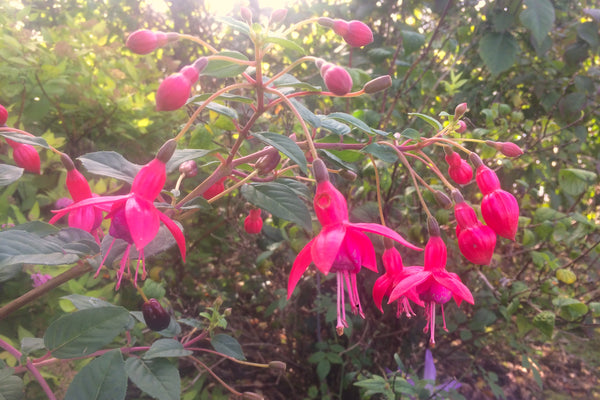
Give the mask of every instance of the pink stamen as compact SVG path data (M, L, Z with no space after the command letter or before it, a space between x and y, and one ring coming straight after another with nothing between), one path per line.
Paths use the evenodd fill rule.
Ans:
M434 302L430 302L430 309L431 307L430 316L430 322L431 326L430 331L430 342L433 346L435 343L434 337L435 329L435 319L436 309L435 311L436 303Z
M358 307L358 312L360 316L364 319L365 317L361 306L360 299L358 294L357 285L356 274L354 273L352 274L351 275L352 289L355 299L355 301Z
M112 248L113 244L114 244L116 239L113 239L113 240L109 246L109 247L98 268L94 276L94 278L97 278L103 265L104 265L106 259L110 253L110 251Z
M116 291L117 290L121 287L120 286L123 276L125 272L125 267L127 264L128 268L128 274L130 274L128 259L131 247L131 245L128 245L125 250L123 257L121 260L120 264L120 268L117 274L118 279L116 287Z
M448 332L448 330L446 326L445 318L444 309L443 305L441 305L442 316L443 320L443 327L444 331Z

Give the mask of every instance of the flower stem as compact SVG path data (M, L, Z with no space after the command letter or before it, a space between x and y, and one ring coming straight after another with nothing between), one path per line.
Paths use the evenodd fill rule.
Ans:
M380 179L378 170L375 161L374 157L371 155L369 157L373 165L374 169L376 184L376 188L378 207L380 219L383 226L387 226L385 224L385 220L383 212L382 204L382 200L380 184Z
M242 393L237 391L232 387L225 382L217 375L212 371L212 369L195 357L190 357L193 361L196 364L201 367L209 373L214 378L226 389L236 396L242 396Z
M186 39L197 43L207 48L210 52L214 53L218 53L218 51L212 46L206 42L199 38L191 35L185 34L179 34L180 39Z

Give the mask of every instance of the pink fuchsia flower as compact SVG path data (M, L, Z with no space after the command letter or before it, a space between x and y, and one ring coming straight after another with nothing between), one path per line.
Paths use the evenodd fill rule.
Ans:
M158 31L153 31L142 29L134 32L129 35L126 42L126 46L134 53L142 55L150 53L158 48L163 46L169 42L175 41L179 39L179 34L174 32L165 33Z
M418 266L404 267L401 256L390 240L386 238L384 241L386 248L383 254L382 259L386 272L376 280L373 289L373 299L378 309L383 313L382 302L384 297L389 297L393 289L400 281L406 277L423 270L423 267ZM397 305L397 319L404 313L409 318L415 315L410 304L409 299L423 308L424 304L420 299L413 288L404 295L398 298Z
M518 157L523 154L523 150L519 146L514 143L510 142L502 142L486 141L486 144L494 148L499 151L504 155L508 157Z
M455 129L456 133L462 134L463 133L466 131L467 127L466 123L464 121L460 120L459 122L458 120L458 127Z
M6 124L8 117L8 112L4 106L2 105L0 105L0 126L4 126Z
M459 275L446 271L447 252L446 247L440 236L439 227L435 221L430 219L429 224L430 238L425 248L425 257L423 270L405 278L396 285L389 298L389 303L396 300L414 288L425 305L427 324L423 332L430 331L430 342L434 344L436 304L441 304L444 331L447 330L445 320L443 305L453 297L458 307L464 301L474 305L474 300L470 291L461 281Z
M479 188L484 196L481 203L481 211L483 218L488 225L499 235L514 241L518 227L519 211L519 206L517 201L513 195L501 189L499 180L495 172L483 164L482 160L474 153L471 153L470 159L477 168L476 179Z
M94 206L110 213L105 217L112 220L109 232L113 239L95 276L97 276L116 239L121 239L128 243L121 261L119 270L117 274L117 289L119 288L127 265L129 273L129 255L132 245L135 245L139 255L135 273L134 282L137 282L139 267L141 262L143 272L142 279L146 277L144 249L155 237L160 227L161 222L167 227L177 242L182 257L185 263L185 238L179 227L167 216L155 208L153 202L160 193L166 180L166 163L171 157L176 147L176 142L170 139L159 151L156 157L142 168L135 177L129 194L120 196L110 196L85 199L61 210L55 211L56 215L50 220L51 224L67 213L83 207Z
M468 183L472 180L473 174L472 168L466 161L460 157L460 155L448 147L445 147L445 159L449 165L448 169L448 173L452 180L457 183L463 185Z
M156 111L172 111L181 108L187 101L190 96L192 85L196 83L199 77L199 73L205 68L208 62L208 58L201 57L191 65L183 67L180 72L171 75L162 81L156 93Z
M363 22L355 20L347 21L339 19L332 21L332 25L330 25L336 34L340 35L347 43L353 47L363 47L373 42L373 34L370 28Z
M314 201L315 214L322 226L322 231L300 251L292 267L288 283L288 299L290 298L302 275L312 262L325 276L331 272L336 273L337 285L337 323L336 328L339 335L343 335L343 329L347 326L345 310L345 298L344 285L347 289L352 311L364 317L358 294L356 277L362 266L377 272L377 265L373 245L364 232L376 233L396 241L405 246L416 250L420 249L406 241L403 237L391 229L378 224L368 223L349 223L347 204L343 195L331 184L326 167L322 160L318 159L313 162L314 174L318 183Z
M340 96L346 95L348 93L352 90L353 83L350 75L347 70L341 67L325 61L319 58L316 63L320 70L320 73L328 90L334 94Z
M16 165L22 168L31 173L40 174L40 168L41 164L39 154L32 145L22 143L14 141L5 137L6 142L13 148L13 158Z
M458 245L461 252L468 260L475 264L482 265L488 265L493 255L496 243L496 234L491 228L483 224L479 221L475 212L464 200L462 196L458 190L454 190L452 194L456 202L454 210L457 223L457 229Z
M252 234L257 234L261 232L263 224L263 221L261 217L261 209L251 209L248 216L244 219L244 228L247 233Z
M87 231L93 235L98 243L99 239L98 231L103 219L102 210L94 206L87 206L78 208L68 213L68 226L78 228ZM61 161L67 170L66 185L69 192L74 202L78 202L87 199L95 197L90 188L89 184L85 178L75 167L74 163L64 152L61 156Z

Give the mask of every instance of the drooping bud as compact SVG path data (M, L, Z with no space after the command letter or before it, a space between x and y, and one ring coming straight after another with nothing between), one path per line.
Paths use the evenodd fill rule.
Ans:
M170 160L176 149L177 145L177 143L175 139L170 139L163 144L157 153L156 158L165 164Z
M518 229L519 211L519 206L517 201L513 195L501 189L498 189L484 196L482 200L481 207L482 215L485 221L497 234L514 241Z
M261 209L251 209L248 216L244 219L244 228L247 233L252 234L257 234L261 232L263 224L263 221L261 217Z
M4 126L6 124L8 117L8 112L4 106L2 105L0 105L0 126Z
M165 32L157 32L144 29L133 32L130 34L126 42L126 46L133 52L137 54L147 54L168 43L179 39L179 34L175 32L163 33Z
M455 209L455 215L457 223L457 229L458 245L461 252L468 260L475 264L482 265L488 265L492 258L496 243L496 234L490 227L481 223L477 218L475 211L464 201L460 192L454 189L453 196L456 202Z
M261 176L269 173L280 163L281 157L277 149L276 149L271 146L268 146L264 148L266 149L270 148L272 150L269 153L259 158L256 163L255 166Z
M313 161L313 172L315 179L318 183L325 181L329 181L329 173L325 164L321 159L318 159Z
M353 47L363 47L373 42L373 34L371 30L367 25L360 21L354 20L348 22L348 21L338 19L338 20L333 21L333 27L334 32L341 36L347 43Z
M518 157L523 154L523 150L517 145L511 142L502 142L486 141L485 143L499 151L504 155L508 157Z
M179 72L171 75L162 81L156 93L156 111L172 111L181 108L187 101L190 95L192 85L199 79L199 74L206 66L208 61L205 57L201 57L191 65L185 67Z
M352 182L353 180L354 182L357 178L357 175L354 171L344 169L339 172L339 174L340 176L345 179Z
M452 206L452 202L448 196L443 192L439 190L434 190L433 195L436 201L442 208L446 209L450 209Z
M333 66L325 70L322 74L325 84L329 91L336 95L341 96L345 95L351 91L353 84L352 79L350 75L347 70L339 66ZM323 71L323 68L320 70Z
M242 20L243 20L250 25L252 24L253 17L253 13L252 12L249 8L245 7L241 7L240 9L240 13Z
M465 132L467 128L467 127L466 123L462 120L461 120L459 121L458 122L458 126L455 131L457 133L461 134Z
M202 195L206 200L208 200L218 195L224 191L225 189L224 182L227 178L228 177L223 177L218 181L206 190Z
M158 301L155 299L150 299L142 305L142 313L147 326L154 331L160 331L165 329L169 326L171 317Z
M281 361L272 361L268 363L270 369L273 369L279 372L285 372L286 370L286 363Z
M283 21L287 15L288 10L284 8L280 8L282 9L277 9L272 12L270 18L270 23L274 24L279 23Z
M22 168L31 173L40 174L41 163L39 155L34 146L14 141L5 137L6 142L13 148L13 158L16 165Z
M460 119L466 112L468 109L467 103L462 103L458 105L457 105L455 109L454 117L455 121L456 119Z
M197 163L193 160L189 160L184 162L179 166L179 172L184 175L188 178L196 176L198 171Z
M465 160L461 158L459 154L455 152L448 147L444 148L446 154L445 159L449 165L448 169L448 173L451 179L455 182L459 184L465 184L469 183L472 179L473 173L471 166Z
M436 219L432 217L428 217L427 222L428 232L430 236L440 237L441 235L439 225Z
M363 91L368 94L372 94L386 89L392 86L392 80L389 75L385 75L374 79L366 83L363 87Z

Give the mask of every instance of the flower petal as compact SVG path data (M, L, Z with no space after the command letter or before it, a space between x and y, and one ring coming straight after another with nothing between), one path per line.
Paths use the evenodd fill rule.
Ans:
M324 227L318 235L314 238L314 242L311 248L312 259L318 269L324 274L328 274L339 252L341 246L346 236L346 227L340 224L338 225L329 225Z
M354 254L358 253L358 257L350 257L353 259L360 259L361 265L375 272L378 272L377 265L376 256L373 245L369 238L364 234L358 230L349 228L350 229L346 229L346 248L348 252Z
M423 379L433 381L434 384L436 380L436 370L432 353L431 353L430 349L426 349L425 357L424 372Z
M382 301L387 291L390 287L392 285L392 281L386 273L376 280L374 285L372 294L375 304L380 311L383 312Z
M396 300L401 296L406 294L407 291L414 287L415 287L424 282L431 277L431 273L427 271L423 271L407 277L398 283L392 291L389 297L388 304Z
M456 301L457 305L460 305L460 301L457 301L457 298L464 300L471 304L474 304L474 299L469 289L459 280L451 276L447 272L443 271L443 272L434 273L433 276L437 282L451 291Z
M171 219L161 212L157 210L159 218L169 230L175 239L179 248L182 257L182 261L185 262L186 254L186 248L185 237L178 225L174 223Z
M135 196L127 200L125 207L125 212L127 224L132 239L136 246L138 252L154 239L160 227L160 222L158 212L151 201Z
M422 251L422 249L412 244L407 241L395 231L389 228L382 225L370 223L348 223L348 225L354 228L388 237L407 247L418 251Z
M296 258L292 267L289 278L288 283L288 292L287 299L290 298L294 290L302 275L306 270L312 261L311 249L315 240L316 239L312 239L300 252Z
M133 195L123 195L119 196L113 196L95 197L86 199L72 204L62 209L58 210L52 210L55 215L48 223L53 224L65 215L74 210L78 209L82 207L90 206L94 206L104 211L109 211L113 203L129 198Z

